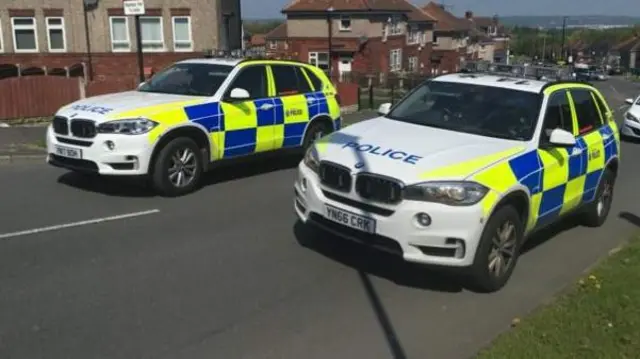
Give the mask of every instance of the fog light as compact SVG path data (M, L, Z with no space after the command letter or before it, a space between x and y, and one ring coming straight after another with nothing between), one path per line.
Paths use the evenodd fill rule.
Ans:
M105 141L105 145L108 150L114 150L115 148L115 143L113 141L107 140L109 141Z
M425 213L422 212L417 214L416 213L415 218L416 220L419 225L425 227L429 226L431 223L431 219L429 215Z
M301 188L303 192L306 192L307 188L307 182L306 178L303 177L301 181Z

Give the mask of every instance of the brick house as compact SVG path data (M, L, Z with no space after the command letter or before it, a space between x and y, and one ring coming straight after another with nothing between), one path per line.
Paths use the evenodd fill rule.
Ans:
M500 24L498 16L488 17L475 17L472 11L465 11L465 18L471 25L472 30L471 35L474 40L468 51L468 55L477 59L485 60L491 62L505 62L508 51L508 43L510 38L504 26Z
M423 6L422 10L437 21L434 31L433 40L432 71L435 74L454 72L458 71L466 56L469 36L472 29L471 24L455 16L446 10L443 5L430 2Z
M292 57L293 58L298 58L298 54L289 51L290 46L288 38L287 29L287 24L288 23L284 22L278 26L271 31L266 34L265 39L266 42L265 45L267 56L271 57L286 58Z
M620 66L625 69L631 70L640 69L640 35L637 34L632 37L614 46L614 50L618 52L620 56Z
M79 63L86 63L90 77L102 78L112 75L135 75L137 71L135 24L133 16L124 16L122 0L100 0L95 7L84 11L83 0L21 0L17 1L3 1L0 5L0 64L17 65L21 68L40 67L61 69ZM204 51L223 47L240 48L241 42L240 0L204 0L194 1L182 0L145 0L146 15L140 18L145 68L156 71L174 61L188 57L201 56Z
M427 74L431 73L431 42L435 19L405 0L371 0L367 1L333 0L295 0L281 11L286 17L286 23L273 31L267 37L267 41L275 41L275 51L279 49L278 41L300 60L311 63L327 71L331 62L332 75L353 73L374 74L404 71ZM331 29L331 59L329 59L329 29Z

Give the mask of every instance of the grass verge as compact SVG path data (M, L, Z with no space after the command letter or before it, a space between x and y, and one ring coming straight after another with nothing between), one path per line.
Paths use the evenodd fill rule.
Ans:
M605 259L586 277L582 279L553 303L539 309L523 320L513 329L497 338L492 345L479 353L478 359L498 358L503 359L522 359L533 358L537 359L576 358L584 359L637 358L640 351L640 239L637 235L625 247Z

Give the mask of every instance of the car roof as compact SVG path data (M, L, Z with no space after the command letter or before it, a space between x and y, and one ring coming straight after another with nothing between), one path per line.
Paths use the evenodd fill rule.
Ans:
M194 63L203 64L222 65L235 66L244 60L240 58L194 58L180 61L177 63Z
M433 81L449 82L476 85L490 86L534 93L539 93L549 82L547 81L537 80L521 77L504 75L506 76L480 73L455 73L438 76L434 78Z

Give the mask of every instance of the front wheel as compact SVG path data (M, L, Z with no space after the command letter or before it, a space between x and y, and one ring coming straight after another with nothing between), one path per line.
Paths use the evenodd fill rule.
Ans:
M203 172L202 157L200 150L197 145L191 138L181 137L173 140L166 144L160 151L155 161L151 180L154 188L161 194L170 197L183 195L191 192L195 190L199 184Z
M507 205L499 208L490 218L483 232L475 255L474 262L470 269L471 285L480 292L494 292L499 290L509 281L518 259L523 236L523 226L519 214L513 206Z

